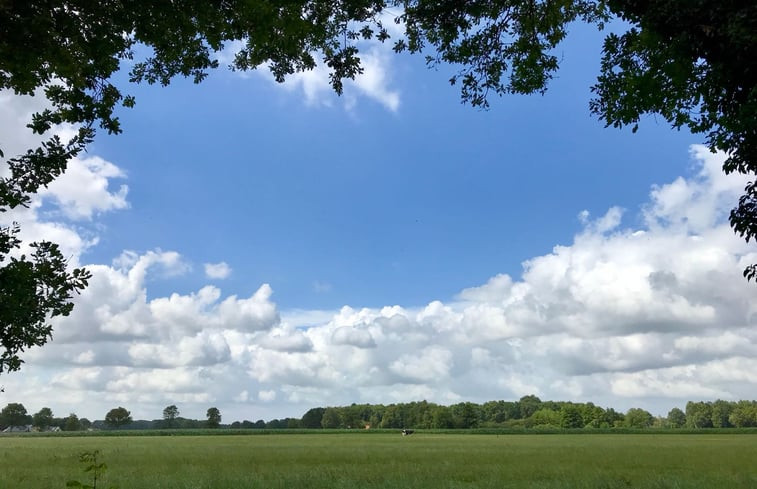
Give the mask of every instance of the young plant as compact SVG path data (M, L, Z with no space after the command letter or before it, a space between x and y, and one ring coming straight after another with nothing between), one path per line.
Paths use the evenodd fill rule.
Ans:
M101 489L117 489L115 485L111 485L106 488L102 488L102 483L103 475L107 469L107 465L100 460L98 463L98 458L100 455L100 450L94 450L92 451L84 452L80 454L79 460L84 466L83 470L85 474L90 474L91 480L91 484L83 483L77 480L71 480L66 483L66 488L93 489L97 489L99 481L101 484Z

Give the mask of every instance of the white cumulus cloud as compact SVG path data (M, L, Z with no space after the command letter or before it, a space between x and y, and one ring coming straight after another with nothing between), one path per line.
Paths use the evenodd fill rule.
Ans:
M208 263L204 264L204 268L206 277L210 279L224 279L228 277L231 273L231 267L227 263L223 262L217 263Z
M68 164L67 170L46 188L41 188L37 194L33 195L28 207L17 207L0 214L0 226L5 227L17 222L21 224L20 239L25 243L19 253L29 253L28 243L37 241L48 240L59 244L62 252L72 266L78 266L81 254L98 243L97 229L84 226L76 221L89 221L95 216L106 212L128 208L128 187L122 183L115 191L108 186L111 180L125 178L125 173L118 166L95 155L74 157ZM48 108L48 103L43 95L23 96L5 90L0 92L0 146L6 158L0 158L0 177L10 174L6 159L19 155L37 147L41 141L55 134L65 141L73 135L74 130L70 125L57 126L43 137L32 133L26 126L30 121L32 114Z

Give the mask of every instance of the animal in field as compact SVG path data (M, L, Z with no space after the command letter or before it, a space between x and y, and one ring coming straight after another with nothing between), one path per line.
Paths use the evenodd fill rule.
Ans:
M403 429L402 432L402 436L406 436L411 435L414 433L414 430L408 429Z

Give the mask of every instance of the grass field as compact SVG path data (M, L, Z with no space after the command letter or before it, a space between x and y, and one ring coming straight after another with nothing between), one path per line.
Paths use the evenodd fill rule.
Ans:
M87 481L77 457L83 451L99 449L108 467L105 482L123 489L359 488L689 488L757 488L757 435L461 435L417 433L406 438L394 433L368 435L358 434L259 435L243 436L0 437L0 489L63 489L68 479Z

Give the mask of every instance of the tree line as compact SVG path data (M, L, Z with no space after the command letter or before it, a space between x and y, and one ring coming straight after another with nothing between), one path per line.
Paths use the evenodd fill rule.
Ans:
M601 429L624 428L636 429L655 428L732 428L757 427L757 401L741 401L687 402L684 411L674 406L666 416L655 416L642 408L632 408L623 413L611 408L603 408L590 402L580 403L561 401L543 401L534 395L527 395L516 401L489 401L482 404L463 402L447 406L424 401L385 405L355 404L339 407L314 408L305 413L298 428L382 428L449 429L499 428L506 429Z
M9 403L0 413L0 430L10 427L32 427L37 431L61 430L66 431L113 429L190 429L213 428L248 429L403 429L464 429L487 428L514 429L610 429L617 428L640 429L652 428L675 429L738 428L757 427L757 401L740 400L736 401L687 402L684 410L674 406L666 416L655 416L642 408L632 408L623 413L610 408L603 408L590 402L544 401L534 395L526 395L515 401L491 401L481 404L462 402L447 406L424 401L394 404L352 404L348 406L317 407L308 410L302 417L252 421L246 420L223 425L220 410L215 407L208 408L205 421L181 417L176 405L166 406L162 418L151 420L133 420L129 411L122 407L110 409L103 420L90 421L73 413L63 418L53 416L52 410L46 406L32 416L20 403Z
M29 414L22 403L9 403L0 412L0 431L10 428L19 428L23 431L80 431L114 429L129 429L133 430L148 429L165 429L178 428L187 429L220 428L222 417L219 409L215 407L208 408L206 415L207 420L186 419L179 416L179 411L176 405L167 406L163 411L163 419L149 420L133 420L130 411L123 407L119 406L108 411L103 420L90 421L86 418L79 418L75 413L71 413L66 417L55 417L50 407L43 407L37 413Z

